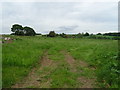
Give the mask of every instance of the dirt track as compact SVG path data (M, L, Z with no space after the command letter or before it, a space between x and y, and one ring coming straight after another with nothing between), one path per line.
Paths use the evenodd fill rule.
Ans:
M49 67L53 64L51 59L50 61L48 58L47 52L45 52L42 58L42 61L41 59L39 63L38 61L38 67L33 68L27 77L26 76L23 80L16 84L11 87L14 88L24 88L29 87L27 88L32 87L37 87L35 88L43 87L40 85L46 85L46 87L50 87L48 86L49 80L47 82L43 83L42 82L43 76L46 76L44 75L51 73L49 72L45 73L41 75L39 75L35 72L37 71L41 71L45 68L43 67Z
M63 52L65 55L65 59L68 63L70 65L71 71L77 73L77 71L76 67L79 65L81 66L79 67L85 68L89 68L87 63L83 61L79 60L79 62L78 62L67 52ZM78 87L81 88L94 88L95 84L94 86L95 82L95 79L90 79L84 76L80 76L78 79L78 82L82 83L82 86ZM81 71L80 71L78 72L83 72Z
M27 77L26 77L21 81L12 86L12 88L32 88L30 87L35 88L50 88L51 83L51 79L49 78L47 78L49 79L43 78L47 75L51 73L52 69L48 71L45 71L44 71L44 69L45 67L52 68L57 67L57 63L56 63L52 60L49 59L48 56L47 52L45 52L42 58L38 63L37 67L33 68L30 73L29 73ZM61 54L62 52L65 56L65 60L69 65L70 71L75 73L79 72L83 72L84 71L79 71L77 70L77 66L79 66L83 68L89 68L87 63L79 60L79 62L74 59L68 52L62 51ZM95 78L91 79L84 76L80 76L77 80L78 83L81 83L81 85L76 87L80 88L94 88L95 80ZM39 74L36 72L40 71L38 72L43 71L45 72L41 73L43 74Z

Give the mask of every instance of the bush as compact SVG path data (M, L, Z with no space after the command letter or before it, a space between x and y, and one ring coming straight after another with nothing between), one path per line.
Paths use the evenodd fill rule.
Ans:
M51 37L55 37L56 35L57 34L53 31L50 31L48 35L46 36Z

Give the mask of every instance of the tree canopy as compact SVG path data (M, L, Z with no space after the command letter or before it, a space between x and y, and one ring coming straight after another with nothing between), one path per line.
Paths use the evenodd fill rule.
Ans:
M27 36L35 36L36 34L33 28L25 26L26 27L22 27L22 25L16 24L14 24L11 29L12 32L14 32L14 35L20 35L24 36L22 35Z
M55 37L56 35L57 34L53 31L50 31L48 35L50 37Z
M87 32L83 35L85 36L89 36L89 33Z
M24 32L26 36L34 36L36 34L34 30L32 29L34 28L26 27L28 26L24 27Z
M12 33L13 32L19 31L24 29L23 28L22 25L16 24L14 24L11 29Z

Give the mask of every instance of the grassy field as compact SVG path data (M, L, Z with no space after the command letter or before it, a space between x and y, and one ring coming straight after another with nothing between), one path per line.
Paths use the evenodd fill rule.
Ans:
M9 36L17 39L12 42L13 43L3 43L2 46L2 86L5 87L10 87L16 83L20 81L25 77L31 72L32 68L37 67L38 62L43 58L45 52L47 52L48 57L51 61L52 59L53 66L47 65L50 67L45 67L40 70L38 69L36 73L40 75L41 73L41 75L45 73L50 72L49 74L46 74L44 82L49 79L50 86L44 85L41 87L49 87L54 88L69 87L73 88L83 86L80 84L82 83L77 81L78 78L83 76L89 78L97 77L96 78L97 82L96 87L101 87L117 88L118 86L118 79L119 79L118 75L120 72L118 69L118 41L116 40L93 39L89 39L71 38L59 38L61 37L52 38L37 36L33 37L25 36ZM66 61L65 60L67 56L65 56L66 51L69 55L73 57L73 58L77 64L73 65ZM83 61L88 64L88 67L82 67L81 63L78 62ZM34 88L36 86L25 86L30 88ZM70 71L74 69L77 71ZM84 72L80 72L81 69ZM89 69L92 68L94 69Z

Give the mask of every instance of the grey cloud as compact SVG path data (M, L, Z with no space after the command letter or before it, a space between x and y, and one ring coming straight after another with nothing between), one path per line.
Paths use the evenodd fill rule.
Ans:
M38 32L46 33L50 31L50 30L54 30L58 32L72 32L76 33L78 32L82 32L85 30L89 30L89 32L100 32L102 29L102 32L109 31L116 31L117 27L117 3L108 3L110 2L104 3L85 3L76 2L78 3L61 2L57 3L55 2L26 2L16 3L18 2L13 2L11 3L3 3L2 8L3 9L2 16L2 28L4 33L11 33L10 29L11 25L15 23L19 23L23 25L24 26L28 26L28 25L32 27ZM48 30L47 32L45 31Z
M61 31L64 30L62 31L73 30L75 29L80 26L77 25L73 25L75 26L61 26L57 28Z
M75 10L71 13L69 13L68 18L73 19L82 20L80 21L89 22L94 22L98 23L105 22L113 23L114 22L116 23L118 19L117 14L118 16L117 12L118 14L117 7L118 9L117 4L117 3L108 2L106 3L107 2L102 3L98 2L96 3L92 3L94 4L88 3L89 6L79 6L75 5L77 6L73 9L77 9Z
M74 26L61 26L55 29L56 32L59 33L74 33L74 30L78 28L80 26L76 25L72 25Z

